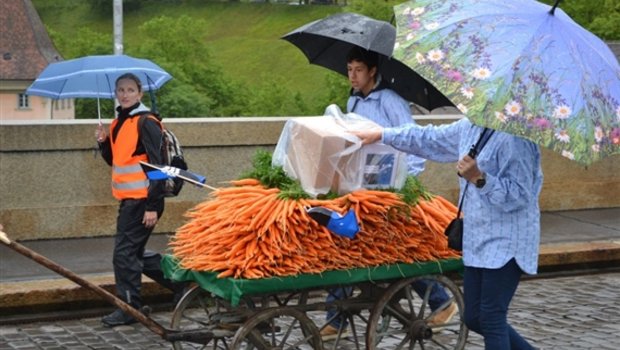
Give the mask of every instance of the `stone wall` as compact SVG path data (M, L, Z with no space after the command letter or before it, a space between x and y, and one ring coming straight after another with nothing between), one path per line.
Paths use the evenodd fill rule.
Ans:
M105 236L114 235L117 204L110 194L110 169L95 151L94 131L96 120L53 120L36 122L0 121L0 221L13 239L36 239ZM273 117L255 118L193 118L165 120L168 127L175 132L183 144L190 167L193 171L207 176L207 183L214 186L226 186L225 181L236 178L240 172L249 168L255 151L260 148L272 151L287 118ZM620 207L620 157L614 157L585 168L550 151L543 150L543 164L545 179L540 207L545 211L612 207ZM184 222L183 212L207 198L209 190L187 185L179 197L167 200L165 214L156 232L172 232ZM458 190L454 164L429 163L421 178L430 190L456 202ZM433 115L419 118L420 124L451 122L455 117Z

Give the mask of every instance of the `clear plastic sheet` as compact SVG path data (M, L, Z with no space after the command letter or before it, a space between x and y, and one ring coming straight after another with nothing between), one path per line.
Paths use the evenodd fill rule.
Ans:
M407 167L405 154L383 144L362 145L360 139L348 132L352 130L366 130L379 127L377 124L354 113L343 114L339 107L331 105L326 108L324 116L295 118L288 120L284 127L273 155L273 166L282 166L288 176L299 180L304 190L314 197L327 193L331 190L341 195L362 188L376 189L381 188L402 188L407 176Z

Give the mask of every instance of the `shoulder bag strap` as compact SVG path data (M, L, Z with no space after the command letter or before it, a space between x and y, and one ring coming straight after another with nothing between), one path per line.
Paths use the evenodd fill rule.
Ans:
M495 130L487 128L484 128L476 144L472 146L468 154L471 157L475 159L477 155L481 152L482 149L486 144ZM459 202L458 212L456 217L459 218L460 216L462 207L467 189L469 185L469 180L464 189L463 193Z

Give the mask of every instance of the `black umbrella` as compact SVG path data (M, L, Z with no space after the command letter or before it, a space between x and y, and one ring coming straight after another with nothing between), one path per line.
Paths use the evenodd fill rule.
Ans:
M322 66L347 76L347 63L346 57L351 48L358 46L379 54L378 71L389 84L391 88L404 98L430 110L441 106L452 106L453 104L429 83L403 63L391 57L395 42L396 30L390 23L373 19L362 15L351 13L340 13L309 23L281 37L296 46L305 54L310 63Z

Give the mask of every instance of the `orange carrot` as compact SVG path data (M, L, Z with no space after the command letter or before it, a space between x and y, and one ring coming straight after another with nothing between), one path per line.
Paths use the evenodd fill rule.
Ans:
M429 201L421 201L418 206L408 207L396 194L383 191L356 191L332 200L304 199L298 200L278 199L278 189L265 189L254 181L244 179L240 182L230 182L237 187L222 188L213 192L206 201L197 205L185 214L189 221L179 228L170 244L173 252L180 260L184 268L200 271L216 271L219 278L258 278L321 272L326 270L350 268L400 262L422 261L456 256L454 251L447 248L446 239L441 229L455 213L453 205L437 196ZM353 208L361 229L354 240L334 235L308 216L306 207L322 206L342 214Z

